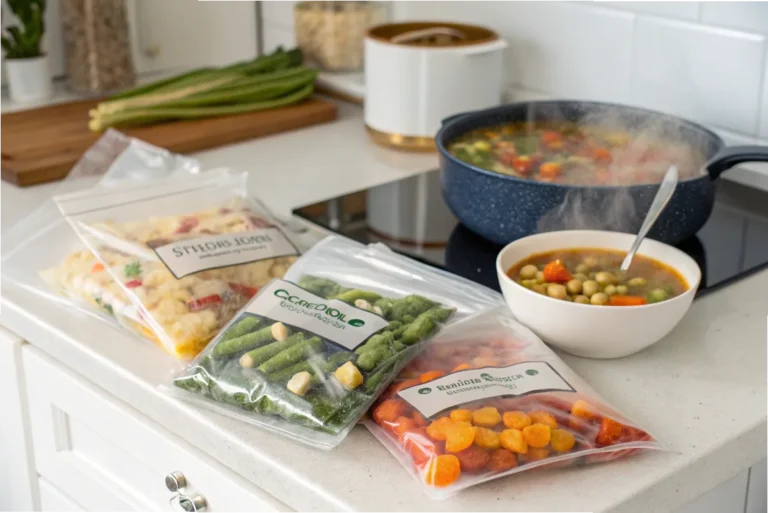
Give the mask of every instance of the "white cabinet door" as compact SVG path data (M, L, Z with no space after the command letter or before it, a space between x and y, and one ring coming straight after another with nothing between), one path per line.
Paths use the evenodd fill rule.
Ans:
M68 497L73 503L89 511L175 511L181 506L171 501L176 496L166 489L165 476L177 470L185 476L188 486L184 493L190 496L200 492L207 501L207 511L289 511L288 507L123 403L115 399L33 347L25 345L23 355L36 467L38 474Z
M0 511L29 511L37 508L37 477L34 469L30 431L23 376L22 353L21 349L24 343L20 338L0 327L0 409L2 409L2 420L0 420Z
M747 485L749 470L745 470L732 478L700 496L676 511L676 513L743 513L745 508Z
M127 0L127 5L135 67L138 74L207 66L217 66L254 58L257 54L257 19L255 2L240 2L168 0Z
M77 512L84 511L82 507L65 494L59 489L43 478L40 478L38 486L40 497L40 511L47 512Z

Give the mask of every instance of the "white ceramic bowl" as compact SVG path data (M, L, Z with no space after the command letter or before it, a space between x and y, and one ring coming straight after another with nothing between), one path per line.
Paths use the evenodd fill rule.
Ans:
M596 248L628 250L634 239L634 235L607 231L574 230L543 233L525 237L507 245L499 254L496 263L499 282L507 304L517 318L549 344L575 355L594 358L617 358L635 353L657 342L669 333L682 318L690 306L701 279L701 273L697 263L683 252L671 246L649 239L643 241L637 253L657 260L676 269L685 279L690 288L683 294L662 302L640 306L621 307L586 305L555 299L529 290L508 277L505 271L533 254L562 249L577 248Z

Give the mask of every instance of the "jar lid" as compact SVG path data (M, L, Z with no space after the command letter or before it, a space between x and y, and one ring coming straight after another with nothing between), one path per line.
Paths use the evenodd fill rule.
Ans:
M402 46L443 48L488 43L498 39L498 35L492 30L479 26L453 23L435 22L408 22L406 23L391 23L375 26L368 30L367 37L378 41Z

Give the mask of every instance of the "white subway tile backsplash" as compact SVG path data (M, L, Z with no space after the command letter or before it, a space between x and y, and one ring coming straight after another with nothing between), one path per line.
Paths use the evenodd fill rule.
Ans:
M262 1L261 15L265 25L275 25L292 31L294 28L294 7L297 1Z
M641 17L636 20L632 59L632 103L666 111L708 124L715 124L740 133L755 134L757 130L765 40L762 36L674 21Z
M263 28L263 52L268 53L274 51L278 46L282 46L286 49L295 46L295 37L293 31L273 26L269 26L265 25Z
M479 1L465 2L439 1L395 1L392 7L392 16L394 21L422 20L441 21L455 21L459 19L463 16L469 16L472 10L471 7L477 5L487 3ZM466 23L472 23L468 19Z
M700 10L701 2L680 2L652 1L638 2L640 1L618 2L608 1L610 2L598 2L602 5L607 5L616 8L628 10L641 13L646 13L664 17L685 19L693 21L698 19Z
M551 95L538 91L533 91L513 86L510 86L503 91L503 102L507 103L533 101L547 100L552 99Z
M628 58L632 47L632 26L635 15L586 5L550 0L486 0L475 4L472 21L484 23L498 29L510 44L505 63L507 67L506 73L511 84L527 89L542 91L555 96L584 99L600 99L608 101L625 101L629 95L630 62Z
M762 1L753 1L749 2L702 2L700 21L707 24L759 32L764 34L768 34L768 2Z

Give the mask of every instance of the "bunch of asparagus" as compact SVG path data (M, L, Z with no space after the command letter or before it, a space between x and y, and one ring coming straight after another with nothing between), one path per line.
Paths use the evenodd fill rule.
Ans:
M122 92L97 105L90 113L89 128L93 131L101 131L109 127L133 126L178 119L192 119L249 112L286 106L303 100L312 93L316 71L301 65L303 56L298 49L288 51L278 48L274 53L251 60L220 68L199 69Z
M174 382L176 386L217 401L264 414L280 417L303 426L334 434L338 433L361 416L380 391L400 369L414 356L418 343L427 339L454 311L422 296L412 295L396 299L385 298L374 292L343 287L332 281L312 276L303 276L299 281L299 286L326 299L338 299L359 307L364 304L390 321L387 327L372 336L353 352L341 349L313 334L299 331L292 332L286 325L247 313L229 328L199 360ZM361 384L352 388L337 380L336 370L349 365L355 366L362 376ZM287 384L302 372L311 375L305 392L300 395L292 392Z

